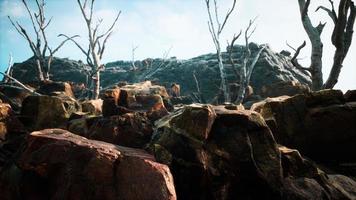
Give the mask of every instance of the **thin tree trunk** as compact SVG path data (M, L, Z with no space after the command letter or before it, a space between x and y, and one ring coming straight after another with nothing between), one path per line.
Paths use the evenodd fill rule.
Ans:
M334 56L334 62L328 78L323 87L323 88L327 89L331 89L332 88L337 84L339 75L340 75L341 69L343 65L342 66L345 56L346 55L342 52L338 51L338 49L337 49Z
M44 80L44 78L41 65L41 61L38 57L36 60L37 67L38 75L39 80L42 81Z
M94 81L93 93L94 99L98 99L99 98L100 90L100 71L99 69L96 73Z
M322 62L323 48L323 44L320 39L320 38L321 37L317 38L310 39L312 43L311 63L310 70L312 77L312 90L316 91L321 89L323 85Z
M224 95L225 102L230 102L230 98L229 91L227 84L226 76L223 63L221 52L220 45L218 42L217 50L218 66L219 66L221 81L222 88Z
M318 26L314 27L308 15L308 10L310 2L309 0L307 2L304 0L298 0L300 11L302 23L305 30L307 34L312 46L311 59L310 72L312 76L312 90L319 90L322 88L323 84L322 66L323 44L320 37L321 34L325 25L320 23Z

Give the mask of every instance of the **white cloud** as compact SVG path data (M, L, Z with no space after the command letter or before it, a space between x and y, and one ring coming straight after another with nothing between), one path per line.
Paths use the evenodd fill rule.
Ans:
M15 18L19 18L24 16L26 15L26 11L21 2L20 1L8 0L3 0L0 5L0 15L1 17L8 16Z
M118 11L122 8L122 14L119 19L117 28L107 44L107 49L104 55L104 62L123 59L127 60L131 59L131 51L132 45L139 45L135 55L138 60L149 57L161 57L164 51L173 46L170 55L180 58L188 58L215 51L207 25L207 15L204 0L147 0L125 1L102 0L97 2L93 19L104 19L101 29L103 32L112 23ZM222 49L226 45L225 41L241 30L245 28L249 20L259 15L257 30L250 40L259 43L269 43L276 52L288 48L285 43L287 41L295 46L301 44L304 40L309 41L301 23L298 5L297 1L275 0L254 0L248 1L238 0L236 9L227 24L221 38ZM65 13L56 7L48 0L48 13L53 14L54 19L48 30L51 44L58 44L61 40L57 38L57 34L62 33L69 35L80 34L79 42L85 46L87 45L87 29L83 18L74 0L66 0L68 8ZM332 23L325 13L315 13L315 4L311 4L310 14L313 18L313 22L328 21L322 36L324 44L324 74L326 78L330 70L334 49L330 41L330 35L332 31ZM354 40L344 64L340 79L339 88L356 88L356 79L352 76L356 75L355 58L356 44ZM1 16L10 15L19 17L27 15L19 0L0 0ZM82 55L75 45L67 43L56 56L69 57L75 59L83 59ZM232 0L218 0L221 19L231 5ZM310 55L310 43L301 53L300 58L306 57L300 61L308 67ZM244 43L241 37L237 43ZM329 1L323 0L327 6ZM24 18L20 21L27 22Z

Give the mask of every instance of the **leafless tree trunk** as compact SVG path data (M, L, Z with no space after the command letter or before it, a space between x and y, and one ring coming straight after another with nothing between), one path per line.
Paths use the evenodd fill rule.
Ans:
M88 34L89 45L88 50L84 50L84 48L72 38L69 37L63 34L58 35L63 36L72 41L81 51L86 57L88 64L91 68L90 76L92 80L93 96L94 99L98 99L100 91L100 71L104 70L104 65L100 64L105 50L106 44L111 35L121 13L120 10L116 17L111 25L103 34L99 34L99 28L103 20L101 18L94 27L92 22L93 16L94 4L95 0L84 0L84 2L77 0L79 6L83 17L86 23Z
M154 60L152 60L149 64L150 67L149 68L147 72L142 75L138 77L138 81L144 81L149 79L161 69L163 67L168 65L164 64L166 63L171 50L173 47L171 46L168 50L164 52L163 56L158 64L154 64Z
M22 4L23 3L30 18L35 34L35 39L31 38L28 33L18 21L14 22L9 15L8 17L11 23L18 33L26 39L34 55L36 62L38 74L38 79L41 81L50 79L49 74L51 64L53 56L69 39L66 39L59 44L55 49L51 49L49 46L46 33L45 32L46 28L48 27L52 20L52 18L47 21L44 8L45 6L45 0L35 0L38 9L37 13L31 11L26 1L27 0L22 0ZM69 38L74 38L78 36L73 36ZM47 57L47 51L49 51L49 55ZM48 58L46 63L46 57Z
M345 58L347 54L352 41L354 21L355 23L356 9L353 0L340 0L338 14L336 14L333 1L329 0L332 9L327 8L323 6L319 6L316 11L321 10L326 11L333 21L334 23L334 28L331 40L336 49L334 56L334 61L327 81L323 85L322 66L323 44L320 38L322 32L325 24L321 23L314 28L308 15L308 9L310 4L310 0L298 0L299 4L302 22L305 29L312 44L311 63L310 67L308 68L301 67L296 61L296 57L299 53L299 52L305 45L300 46L292 60L293 65L300 69L306 70L311 73L312 83L312 90L319 90L323 88L333 88L338 81L338 78Z
M22 83L18 80L7 74L2 72L0 72L0 74L4 75L4 76L12 81L18 85L25 90L35 95L42 95L36 92L35 91L35 90L28 87Z
M312 46L311 58L311 62L310 66L308 70L311 74L312 80L312 89L314 90L318 90L322 88L323 83L322 64L323 48L323 44L321 40L320 36L325 26L325 23L321 23L321 22L315 27L313 26L311 21L308 15L308 11L310 3L310 0L304 1L306 0L298 0L300 10L301 18L303 25L304 28L308 36Z
M323 86L323 88L333 88L336 84L342 68L343 66L343 62L348 52L350 46L352 42L353 32L353 28L355 20L356 12L356 8L353 1L349 0L341 0L339 4L338 14L337 16L334 7L333 1L329 0L332 8L330 9L320 6L317 10L321 9L327 12L333 21L334 23L334 28L331 39L333 44L336 48L334 56L334 61L329 76L327 80Z
M135 51L137 50L138 46L134 46L133 44L132 49L132 62L131 60L132 64L131 62L132 68L132 70L135 71L137 70L137 68L135 64Z
M8 77L12 76L13 59L12 54L11 53L9 56L9 58L8 65L6 70L5 73L7 75L4 75L3 80L4 83L9 83L11 79Z
M249 46L249 39L255 31L256 27L252 30L251 29L252 25L253 25L256 18L254 20L250 20L248 27L246 29L244 34L245 38L245 51L243 56L243 60L242 67L241 65L238 73L237 67L234 61L233 62L232 52L235 41L241 36L241 31L238 35L234 35L233 39L232 40L230 45L228 42L229 50L229 59L232 66L237 76L239 76L239 86L240 84L239 90L237 96L237 98L234 103L238 104L242 103L245 97L246 88L249 86L251 76L255 66L262 52L266 47L267 46L263 46L258 52L255 56L249 66L248 64L251 57L251 52Z
M220 36L230 16L234 10L236 5L236 0L233 0L233 4L231 8L227 13L224 18L223 23L220 23L218 12L217 0L213 0L214 2L214 9L213 13L214 13L215 19L213 19L212 12L210 6L210 0L205 0L208 14L209 18L208 23L209 30L211 35L217 52L217 56L220 73L221 80L222 90L224 94L225 102L230 102L229 90L224 67L221 53Z

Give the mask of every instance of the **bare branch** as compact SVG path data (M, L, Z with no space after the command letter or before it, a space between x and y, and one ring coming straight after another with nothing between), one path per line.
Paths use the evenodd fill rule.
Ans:
M31 93L33 93L35 95L42 95L36 92L35 91L35 90L28 87L16 79L9 75L2 72L0 72L0 73L13 81L24 89Z
M12 20L10 16L8 16L9 19L11 23L15 28L19 34L23 36L28 42L31 49L34 54L34 55L38 56L38 50L37 52L36 47L35 45L31 39L28 35L25 29L17 22L15 23L18 25L15 25L15 24Z
M233 3L232 7L228 12L226 15L222 25L219 30L219 34L221 33L225 26L227 21L228 21L228 19L231 14L235 8L236 4L236 0L234 0Z
M51 52L52 55L56 53L66 42L72 40L77 37L81 37L78 35L74 35L74 36L67 38L64 40L52 51Z
M334 10L331 10L323 6L319 6L316 10L315 12L320 11L318 10L323 10L328 13L329 17L330 16L334 23L335 24L337 20L337 18L336 14Z
M131 63L133 71L137 70L136 69L135 60L135 52L139 46L136 46L132 45L132 63Z
M62 37L64 37L68 40L72 41L82 52L82 53L88 57L90 57L89 52L86 52L83 47L82 48L80 44L79 46L79 42L78 44L74 39L75 38L72 38L64 34L59 34L58 37L64 36Z
M109 39L113 32L111 31L106 37L103 42L102 47L102 48L99 54L99 57L101 60L105 49L107 40Z
M11 76L12 69L13 63L13 58L11 52L9 55L9 59L7 68L5 72L8 76ZM7 77L5 75L3 81L6 83L8 83L10 79Z
M241 30L238 35L234 35L232 40L230 44L229 43L230 42L226 42L228 43L229 54L229 61L232 66L232 68L234 72L236 77L239 78L239 74L237 70L237 68L233 59L232 52L233 54L233 48L234 44L239 37L241 36L242 32L242 30Z
M306 18L308 15L308 11L310 3L310 0L307 0L305 3L303 8L301 14L302 19Z
M97 39L98 40L103 37L111 33L117 22L121 14L121 12L120 10L115 19L109 28L105 33L98 36Z
M32 13L26 2L26 0L22 0L23 3L30 17L32 25L36 34L37 40L38 42L39 40L39 32L36 27L35 24Z
M305 41L296 49L292 47L292 46L287 43L288 47L293 48L291 49L295 50L295 53L291 59L291 63L294 64L292 65L298 69L303 70L310 72L311 70L311 68L307 68L300 65L297 59L298 55L299 57L300 52L306 45L306 41Z
M249 68L247 75L247 83L251 82L250 81L251 76L254 68L257 62L260 57L260 56L263 51L267 46L268 45L265 45L261 48L260 48L258 52L250 65Z
M326 23L327 22L323 23L320 22L316 28L316 29L318 32L320 36L322 32L326 24Z

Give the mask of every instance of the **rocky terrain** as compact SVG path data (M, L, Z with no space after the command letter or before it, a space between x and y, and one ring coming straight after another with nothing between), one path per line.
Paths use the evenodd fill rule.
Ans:
M254 71L251 85L254 91L247 96L243 105L225 104L194 103L191 95L196 89L191 76L194 71L201 85L202 93L209 102L217 95L218 91L215 85L219 83L218 71L213 53L184 61L173 58L164 61L164 67L152 63L147 67L147 61L136 61L137 69L133 70L130 62L107 63L102 80L104 85L97 100L82 98L78 85L86 82L85 68L83 64L65 59L55 59L52 70L53 81L38 82L35 78L30 59L14 66L13 75L35 91L30 92L9 82L0 84L0 199L8 200L19 199L82 199L97 200L126 199L148 200L157 199L216 199L220 200L235 199L312 200L356 199L356 91L323 90L314 92L309 91L310 80L306 74L292 67L286 53L274 53L268 47L263 53ZM173 95L169 85L174 82L180 84L183 96ZM229 78L232 88L236 82L234 73L228 70ZM240 46L234 46L235 57L239 58ZM150 61L161 63L160 59ZM154 81L140 81L148 78Z
M220 78L217 59L215 54L207 54L186 60L179 60L174 57L165 59L161 58L152 59L150 58L140 61L135 61L136 70L132 70L132 61L119 61L105 64L105 69L101 74L101 82L103 89L121 82L125 82L134 83L149 80L153 80L157 83L169 89L172 83L178 83L181 87L182 95L189 96L198 91L193 76L193 72L199 82L200 90L207 102L211 102L214 97L219 93ZM256 95L267 97L285 95L291 95L307 91L304 87L310 85L311 81L306 72L295 68L290 61L291 58L287 52L276 53L268 46L263 51L256 65L251 77L251 85ZM57 59L53 60L51 71L52 79L56 81L66 81L80 83L86 83L86 66L80 61L78 62L66 59ZM18 79L28 83L36 81L36 77L35 64L34 60L30 59L23 63L15 64L13 68L13 76ZM223 52L223 57L228 81L231 83L231 91L236 90L236 85L239 79L236 75L229 60L229 56L227 52ZM232 52L233 60L238 64L242 62L244 46L235 45ZM251 42L250 47L252 54L252 58L256 55L260 47L260 45ZM277 84L280 90L275 90Z

